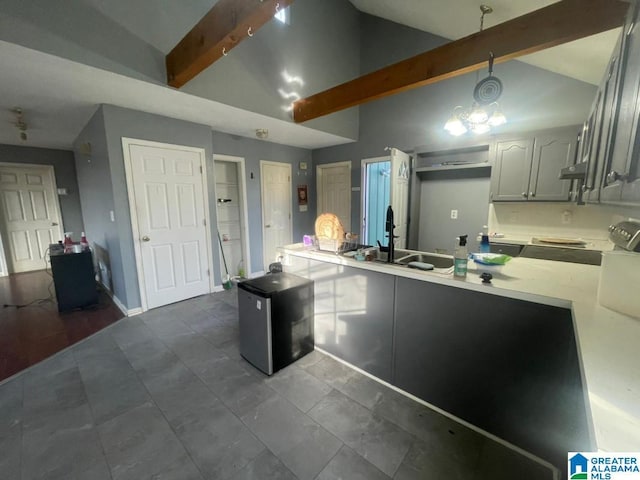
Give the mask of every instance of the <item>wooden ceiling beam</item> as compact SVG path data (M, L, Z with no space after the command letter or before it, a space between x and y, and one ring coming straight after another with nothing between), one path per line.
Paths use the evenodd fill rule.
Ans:
M293 103L293 117L296 124L390 95L431 84L487 67L490 51L495 54L495 63L504 62L525 55L612 29L622 25L630 3L621 0L562 0L556 3L402 61Z
M223 56L223 51L227 53L249 35L249 27L252 34L274 17L277 8L286 8L295 0L219 0L212 8L172 50L166 57L167 83L171 86L178 88L184 85L205 69Z

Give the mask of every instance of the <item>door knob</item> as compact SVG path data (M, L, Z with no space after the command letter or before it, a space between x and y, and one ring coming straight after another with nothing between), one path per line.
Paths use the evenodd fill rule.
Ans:
M52 221L51 226L58 226L59 224L57 222L53 222Z
M150 237L146 236L143 236L142 239L142 241L146 242L150 241Z

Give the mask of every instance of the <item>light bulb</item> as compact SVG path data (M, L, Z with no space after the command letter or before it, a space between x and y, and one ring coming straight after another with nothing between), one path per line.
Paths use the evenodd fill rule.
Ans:
M457 117L453 115L447 122L444 127L451 135L458 136L464 134L467 130L461 120Z
M477 124L478 124L486 122L488 118L488 114L487 113L484 109L480 107L477 107L473 109L473 110L469 115L468 121L472 123Z
M496 110L491 116L488 120L489 121L487 123L491 126L499 126L504 124L508 121L507 120L505 116L500 110Z

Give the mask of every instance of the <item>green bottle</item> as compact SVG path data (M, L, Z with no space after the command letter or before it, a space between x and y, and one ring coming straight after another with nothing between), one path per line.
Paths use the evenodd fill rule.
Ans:
M467 242L467 235L462 235L458 238L457 236L458 244L455 250L454 257L454 277L465 278L467 274L468 255Z

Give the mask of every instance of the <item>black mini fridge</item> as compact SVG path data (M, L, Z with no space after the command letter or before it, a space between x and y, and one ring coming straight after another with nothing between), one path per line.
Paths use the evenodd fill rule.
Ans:
M269 376L314 350L314 282L289 273L282 272L244 281L238 284L238 296L240 339L240 353L246 360Z

